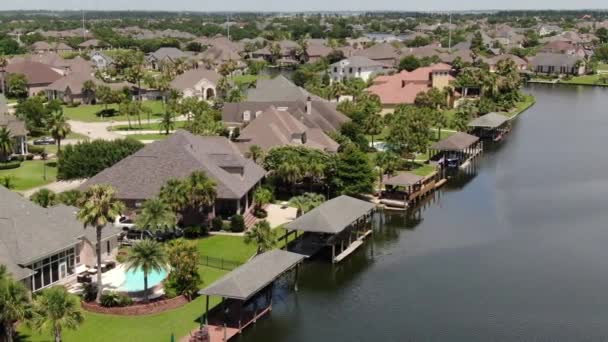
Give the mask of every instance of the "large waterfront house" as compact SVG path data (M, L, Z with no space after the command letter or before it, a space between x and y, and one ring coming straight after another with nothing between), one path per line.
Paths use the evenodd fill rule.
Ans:
M375 61L363 56L353 56L330 65L329 69L330 79L333 82L342 82L348 79L357 78L361 79L366 82L377 75L388 69L388 66L381 62Z
M418 94L426 92L432 88L442 90L449 86L450 82L455 78L450 74L451 70L451 66L441 63L425 67L419 68L410 72L405 70L393 75L387 76L380 76L374 79L374 84L366 90L378 96L382 104L386 108L391 108L400 104L413 104L415 99Z
M0 264L6 265L8 271L15 279L23 281L27 288L35 292L58 283L63 283L74 277L80 265L92 266L96 264L95 257L96 235L95 229L90 227L84 228L82 223L76 219L76 208L61 205L49 208L42 208L18 194L0 186ZM102 258L109 259L114 257L118 248L118 235L121 231L111 226L103 228L102 239Z
M578 56L574 55L555 53L540 53L530 59L530 70L536 73L552 75L583 75L586 69L584 61Z
M106 83L96 78L89 73L80 72L76 72L65 76L57 80L45 88L46 93L48 100L57 99L67 103L78 103L95 102L96 100L95 90L93 89L90 94L87 94L87 90L83 89L86 82L91 81L97 86L106 86L114 90L122 90L126 88L134 94L137 92L137 87L133 84L126 82L110 83Z
M146 55L146 63L150 69L159 69L163 63L170 63L174 62L178 60L186 60L192 57L192 55L188 54L177 48L173 47L162 47L156 51Z
M125 158L113 166L104 170L91 178L82 185L81 190L96 184L107 184L117 189L117 195L130 209L136 209L145 201L158 195L162 187L171 179L182 179L197 171L202 171L216 183L217 198L212 208L217 215L227 218L236 214L244 214L253 206L253 193L266 174L265 170L250 160L243 157L234 143L223 137L213 136L197 136L183 130L179 130L166 139L148 145L132 155Z

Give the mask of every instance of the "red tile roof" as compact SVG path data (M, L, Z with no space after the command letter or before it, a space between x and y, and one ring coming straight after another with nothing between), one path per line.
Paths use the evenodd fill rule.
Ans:
M374 79L374 84L366 90L369 92L378 95L382 104L409 104L413 103L417 95L422 92L425 92L432 88L431 79L431 73L435 71L447 71L451 70L451 66L443 63L439 63L427 67L419 68L411 72L405 71L389 76L380 76ZM449 76L451 81L454 78Z

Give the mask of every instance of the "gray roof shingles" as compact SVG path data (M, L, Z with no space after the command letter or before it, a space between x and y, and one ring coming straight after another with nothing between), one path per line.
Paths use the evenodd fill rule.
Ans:
M148 145L132 155L125 158L113 166L104 170L87 181L80 187L85 189L95 184L109 184L117 190L120 199L142 200L157 196L161 188L170 178L185 178L195 171L203 171L216 182L217 197L221 199L240 199L256 184L265 176L266 171L250 160L242 157L234 144L224 137L206 137L196 136L186 131L180 130L168 138ZM225 169L236 169L242 169L242 173L231 173Z

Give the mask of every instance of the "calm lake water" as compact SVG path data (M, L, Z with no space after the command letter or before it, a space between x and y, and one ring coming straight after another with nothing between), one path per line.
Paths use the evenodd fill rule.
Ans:
M608 89L580 88L553 86L533 86L525 89L537 97L537 104L518 118L512 133L500 147L485 153L474 172L451 183L416 218L401 214L387 214L385 224L379 226L374 236L373 251L370 243L343 264L337 266L316 262L306 264L300 276L300 293L285 292L278 295L271 315L247 331L239 340L244 342L303 341L591 341L608 340L608 157Z

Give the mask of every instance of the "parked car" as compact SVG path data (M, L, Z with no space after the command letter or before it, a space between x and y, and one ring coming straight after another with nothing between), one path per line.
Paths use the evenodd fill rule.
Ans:
M135 226L133 220L132 220L128 217L123 215L116 217L114 224L115 227L124 228L132 228Z
M155 235L151 232L147 230L142 230L135 228L137 227L128 228L124 227L126 228L123 228L123 240L132 241L136 241L146 239L155 239Z
M170 240L182 237L184 236L183 230L177 227L173 227L175 228L166 228L163 230L158 230L154 232L154 233L156 240L161 242Z
M56 143L55 139L54 139L51 137L42 137L33 141L34 145L52 145Z

